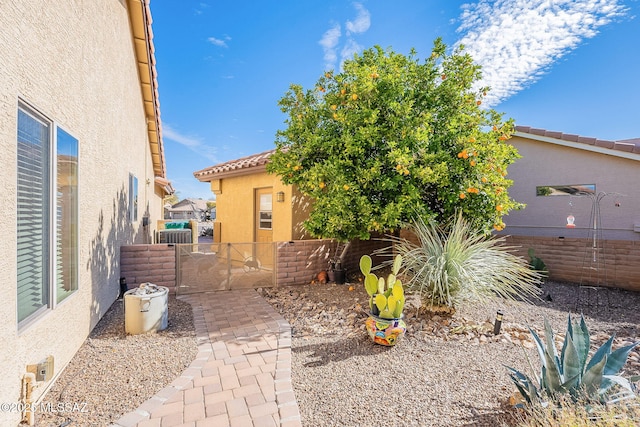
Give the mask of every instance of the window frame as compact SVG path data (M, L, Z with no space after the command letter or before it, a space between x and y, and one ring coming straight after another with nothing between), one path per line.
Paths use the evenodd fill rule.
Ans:
M258 230L273 230L273 194L264 193L259 196L258 221ZM263 197L270 199L268 205L271 209L266 209L266 205L263 206ZM267 227L262 225L265 224L266 226L267 222L270 225ZM266 216L263 220L263 213Z
M22 187L19 181L22 171L25 171L28 165L21 169L20 146L21 112L30 119L47 127L45 146L46 153L42 155L43 171L42 197L47 199L41 204L47 211L42 217L42 230L40 235L47 243L40 254L34 255L43 257L39 287L43 304L23 317L20 306L21 301L19 297L21 287L20 277L16 276L16 321L18 332L23 331L51 310L71 299L79 289L79 231L80 227L79 204L79 140L64 128L27 102L19 98L16 110L16 159L17 163L16 202L16 237L19 244L19 224L30 217L21 218L17 213L22 210L20 203L21 194L34 187ZM59 132L63 132L74 141L75 161L74 169L75 193L72 197L73 230L68 241L72 246L72 261L66 264L72 268L69 293L58 302L58 276L64 261L63 251L58 252L58 245L63 239L58 223L64 216L57 213L63 209L58 197L59 183L58 175L59 167ZM20 249L16 247L16 257ZM29 245L27 251L34 247ZM16 274L19 267L16 263Z
M54 269L51 284L53 288L52 298L54 303L53 307L63 303L78 291L79 287L79 257L80 253L79 248L79 225L80 220L79 209L79 140L64 128L56 123L54 123L54 141L55 153L51 158L53 170L52 175L53 181L51 185L55 202L55 209L50 209L55 216L52 220L52 230L50 231L55 236L52 240L52 247L54 251L52 253L55 257L53 264ZM63 220L63 216L59 218L57 214L61 208L58 200L58 194L60 189L59 172L59 168L61 163L59 133L62 132L75 141L75 188L73 200L73 216L75 220L74 229L70 230L72 235L69 240L74 246L70 265L76 270L72 272L73 279L70 285L69 293L60 299L58 294L60 285L57 278L61 275L54 267L59 263L63 270L63 259L58 260L57 256L58 239L62 240L67 236L58 236L58 221Z
M138 221L138 200L139 194L138 179L136 175L132 173L129 173L129 180L128 211L128 218L131 223Z

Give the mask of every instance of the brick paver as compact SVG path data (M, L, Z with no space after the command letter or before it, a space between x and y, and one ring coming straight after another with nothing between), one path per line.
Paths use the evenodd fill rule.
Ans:
M257 427L261 426L300 427L301 421L291 382L291 326L254 290L234 290L203 293L178 297L192 304L198 345L198 353L195 359L182 375L135 410L122 416L112 427L187 425L199 427L214 426L238 426Z

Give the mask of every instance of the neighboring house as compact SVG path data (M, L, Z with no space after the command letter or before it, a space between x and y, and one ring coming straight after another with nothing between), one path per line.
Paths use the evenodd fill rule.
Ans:
M274 150L265 152L219 164L194 172L194 176L202 182L209 182L212 191L216 196L216 217L214 225L214 238L216 242L278 242L305 239L305 232L301 226L302 221L308 217L308 204L296 187L283 184L278 176L266 173L266 165Z
M0 310L0 356L2 371L0 378L0 402L17 405L34 384L32 399L39 399L55 378L69 363L92 329L119 295L120 246L136 243L150 243L158 220L162 218L162 197L173 191L166 177L148 1L120 0L69 2L50 2L38 0L5 1L0 8L0 140L3 149L0 153L1 175L6 197L0 221L3 234L0 256L2 306ZM18 425L22 413L2 410L0 414L0 426ZM30 383L41 362L45 372Z
M266 173L266 166L274 150L264 152L219 164L194 172L194 176L202 182L209 182L211 190L216 196L216 215L213 232L214 242L228 245L211 245L231 257L240 256L241 261L250 261L246 266L248 270L257 267L270 269L275 262L276 285L289 285L307 283L315 279L319 272L328 268L328 260L337 253L337 242L330 239L313 239L301 226L310 213L310 201L294 186L283 184L278 176ZM368 241L357 241L353 243L343 266L348 272L357 273L361 254L371 254L386 243L373 239Z
M169 207L165 207L165 219L182 220L194 219L198 221L205 221L208 209L207 201L202 199L193 199L187 198Z
M606 282L640 291L640 189L640 138L618 141L608 141L517 125L515 135L509 140L518 150L522 157L509 167L509 178L515 182L508 192L512 198L527 205L525 209L512 212L503 219L507 227L501 234L512 235L514 243L536 247L536 252L550 267L552 275L565 280L580 281L591 267L606 268ZM596 253L594 265L592 249L594 234L598 239L596 251L606 253L606 267L596 265L602 257ZM604 283L604 272L600 272L598 280ZM566 227L572 219L574 227ZM594 203L600 194L599 203Z
M512 198L527 205L525 209L511 212L505 219L508 234L543 236L579 236L592 225L589 221L592 207L592 199L587 194L604 192L609 194L600 201L600 213L604 238L640 241L640 187L637 182L640 177L640 138L622 141L606 141L521 126L517 126L515 135L508 141L518 149L522 157L509 167L509 178L515 182L508 192ZM575 228L566 228L568 215L575 216Z

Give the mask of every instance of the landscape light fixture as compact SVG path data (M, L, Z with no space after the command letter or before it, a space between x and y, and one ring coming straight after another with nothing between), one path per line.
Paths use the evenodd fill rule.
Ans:
M503 317L503 312L500 310L497 311L495 322L494 325L494 335L498 335L500 333L501 325Z
M285 196L284 192L280 191L281 192L277 192L276 197L277 202L284 202L284 198Z

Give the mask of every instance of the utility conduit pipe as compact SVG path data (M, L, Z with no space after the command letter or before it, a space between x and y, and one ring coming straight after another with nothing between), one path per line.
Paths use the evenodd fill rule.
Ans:
M33 390L36 386L36 378L35 374L30 372L24 374L22 381L22 390L24 409L23 415L22 422L30 426L35 425L35 413L33 409Z

